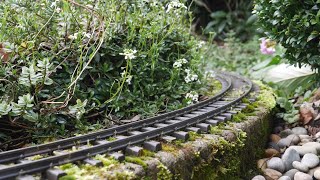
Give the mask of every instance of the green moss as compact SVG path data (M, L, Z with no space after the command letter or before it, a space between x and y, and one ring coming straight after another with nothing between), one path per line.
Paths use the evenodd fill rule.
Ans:
M256 98L258 99L256 103L258 106L262 106L268 109L273 109L276 105L276 100L275 98L276 96L273 91L271 87L265 85L260 81L254 81L254 83L258 84L260 88L260 92L258 97Z
M216 79L214 79L210 78L209 80L208 78L208 88L205 89L202 93L208 96L213 96L217 93L222 89L222 85L221 82Z
M242 103L248 103L249 104L250 103L249 99L245 98L243 98L242 101Z
M221 134L223 129L224 129L225 125L225 124L222 123L216 126L212 126L210 130L210 134Z
M157 174L157 180L172 180L173 176L172 174L166 166L161 163L157 166L157 167L159 171Z
M147 165L144 161L144 159L143 161L140 157L126 156L125 159L126 162L128 162L140 165L146 170L147 169Z
M257 169L253 159L258 159L262 157L263 153L263 148L267 141L269 132L271 128L270 119L272 115L271 112L262 117L265 119L260 119L260 123L257 123L248 130L249 135L247 138L247 133L233 127L235 122L243 122L249 116L256 116L256 107L263 108L269 112L276 106L275 97L272 89L264 85L259 82L260 88L260 92L256 102L250 104L238 114L234 115L232 120L227 123L223 123L217 126L211 128L211 134L221 134L223 130L232 130L236 134L237 140L233 142L226 141L225 139L221 138L214 145L212 153L205 163L202 163L194 168L194 175L191 179L212 180L230 179L234 180L241 179L250 179ZM243 99L243 103L249 103L248 99Z
M60 180L75 180L77 179L73 176L67 175L68 176L64 176L60 178L58 179Z
M152 152L145 149L143 149L143 151L142 155L148 157L154 157L155 153L156 152Z
M195 132L189 131L189 141L194 141L198 138L200 138L204 136Z
M176 147L172 144L163 143L162 146L162 150L168 152L175 154L177 153L177 147Z
M116 139L117 138L110 136L112 137L107 138L107 141L115 141Z
M94 158L94 159L99 160L102 162L104 166L107 166L119 164L119 161L118 161L111 157L107 157L106 155L96 155Z
M246 119L247 116L241 112L238 113L232 116L232 120L230 121L237 122L241 122Z
M251 113L255 111L255 106L251 104L249 104L245 107L247 108L245 108L240 112L247 113Z

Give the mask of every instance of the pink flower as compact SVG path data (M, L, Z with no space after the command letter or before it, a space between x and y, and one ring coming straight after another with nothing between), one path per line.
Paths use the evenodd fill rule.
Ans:
M266 54L270 55L274 53L275 53L276 49L275 51L275 47L276 43L275 42L270 40L270 39L261 38L260 50L262 54Z

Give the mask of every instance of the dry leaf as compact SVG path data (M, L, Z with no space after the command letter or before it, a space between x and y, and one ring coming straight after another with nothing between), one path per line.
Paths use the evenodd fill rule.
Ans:
M5 62L7 62L9 58L9 53L5 52L3 45L0 43L0 59L1 59Z
M200 96L199 101L203 101L209 99L209 97L207 96Z
M312 106L313 105L311 105L308 103L304 103L300 108L300 120L304 125L309 123L314 117L314 110Z
M137 121L141 119L141 114L140 116L139 114L135 116L129 120L121 120L122 123L129 123Z
M317 90L314 94L310 99L310 102L314 102L320 100L320 88L318 89Z

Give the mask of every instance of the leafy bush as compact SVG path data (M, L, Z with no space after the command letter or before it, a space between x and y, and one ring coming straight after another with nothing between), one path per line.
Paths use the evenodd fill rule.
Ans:
M190 0L191 6L195 17L194 24L197 33L202 33L206 35L212 32L216 33L216 39L222 40L226 38L228 33L231 31L235 32L236 36L242 41L246 41L256 34L256 29L254 25L253 25L256 20L256 16L252 14L253 0L217 0L213 1L201 0Z
M198 69L200 56L197 49L197 41L188 33L186 24L190 23L185 17L188 9L177 0L152 1L140 0L135 1L127 0L110 0L106 1L84 0L73 1L65 0L57 0L51 1L43 0L35 1L13 0L5 0L0 4L1 28L0 38L2 61L0 67L0 91L1 99L0 109L1 121L7 121L13 124L22 124L28 127L36 127L38 133L49 133L64 134L71 129L85 130L89 129L88 123L110 123L104 120L112 115L121 118L130 117L139 114L149 116L161 111L165 112L192 103L192 99L185 96L201 86L202 77Z
M297 64L301 66L303 64L310 64L314 68L319 69L320 65L319 40L319 29L320 23L319 19L320 15L319 7L320 1L309 0L301 1L272 0L271 0L255 0L254 12L258 15L260 24L270 38L277 40L283 46L286 48L285 57L293 64Z

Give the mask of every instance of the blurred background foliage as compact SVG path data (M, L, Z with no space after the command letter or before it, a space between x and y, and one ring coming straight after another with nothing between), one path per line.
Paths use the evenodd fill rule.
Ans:
M216 0L212 1L208 0L188 0L189 5L194 16L193 25L193 31L199 34L202 34L206 36L213 32L216 34L215 39L222 41L226 38L228 33L232 31L235 33L235 37L243 42L249 40L258 33L255 23L257 19L256 15L252 14L253 2L252 0Z

